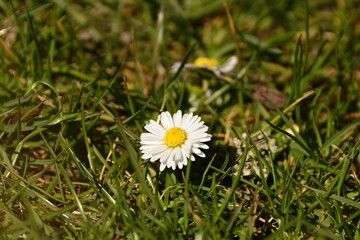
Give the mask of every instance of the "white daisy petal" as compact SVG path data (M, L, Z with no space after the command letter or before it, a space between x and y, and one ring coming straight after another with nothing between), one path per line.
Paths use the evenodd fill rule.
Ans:
M207 137L201 138L196 138L192 139L192 142L190 143L199 142L207 142L211 140L211 136Z
M180 126L182 129L186 129L185 128L189 122L192 118L193 114L191 113L189 114L184 114L183 117L182 122Z
M174 114L174 126L177 127L181 126L182 118L182 112L183 111L179 110Z
M210 135L208 135L208 136L200 139L199 141L202 142L206 142L210 141L212 136Z
M164 136L159 136L149 133L142 133L140 137L141 141L143 140L148 141L158 141L162 139L163 137Z
M191 145L189 145L185 143L182 147L183 155L185 155L187 159L189 157L192 152L191 149L192 149Z
M206 132L208 128L207 126L206 128L198 129L200 130L191 131L187 130L188 133L189 131L189 134L188 135L192 137L204 137L204 132L206 135ZM207 129L206 130L206 131L203 130Z
M174 159L167 159L166 164L167 164L167 168L171 168L173 164L175 165L175 162L172 160Z
M182 162L183 165L186 166L188 161L187 158L188 157L184 157L183 161ZM183 155L185 156L187 155L184 155L184 152Z
M213 68L212 71L213 72L215 76L220 77L222 76L220 75L222 75L220 70L217 68Z
M190 143L199 142L205 142L210 141L212 136L207 134L205 136L205 134L203 135L191 136L191 140L190 138L189 141Z
M183 129L187 131L188 132L190 132L186 130L193 125L192 124L198 119L194 117L191 117L191 118L189 117L188 116L189 120L185 122L184 120L183 123L181 127Z
M199 127L199 126L194 125L190 127L186 130L192 133L193 134L200 133L202 134L208 131L208 127L204 125L203 125Z
M168 168L170 168L173 161L173 160L175 153L176 152L172 151L171 152L169 156L166 160L165 162L166 162Z
M152 157L152 155L150 154L145 154L141 157L144 159L148 159Z
M199 153L201 154L196 154L200 157L203 158L207 157L206 156L204 152Z
M186 161L190 154L190 151L186 151L183 149L181 149L182 153L183 159L184 162L188 162ZM184 165L186 165L185 163Z
M151 155L152 153L153 155L161 153L165 151L166 149L167 151L167 146L163 145L159 145L161 146L156 146L152 148L144 148L140 150L145 150L149 152L151 151Z
M205 157L205 155L201 150L197 148L193 148L193 153L201 157Z
M140 141L141 144L146 145L162 145L164 144L160 141L159 140L155 141L154 140L152 141Z
M172 169L175 170L176 168L176 162L174 161L172 161L171 164Z
M166 166L165 164L161 163L160 166L160 170L159 168L160 172L164 170Z
M176 62L171 66L170 71L172 73L176 73L180 67L181 66L181 62Z
M201 118L197 116L194 116L186 126L184 126L184 129L188 131L192 131L190 129L194 127L201 126L199 125L198 125L201 120Z
M162 144L159 145L159 144L156 145L144 145L140 147L140 150L148 151L152 151L160 148L163 146L166 146Z
M201 144L195 144L193 145L195 149L196 148L209 149L209 146L205 144L199 143Z
M175 148L174 151L175 155L174 153L174 161L177 162L182 161L182 153L181 148Z
M152 162L159 160L160 164L160 171L162 171L166 168L170 168L174 170L177 168L181 169L186 166L189 160L195 161L194 155L204 158L206 154L199 149L209 149L208 145L204 143L211 140L211 135L207 133L208 128L204 123L199 116L195 116L191 113L182 114L182 110L178 110L173 116L168 112L162 112L158 118L158 123L152 120L144 127L149 133L142 133L140 137L141 151L143 159L148 159Z
M223 73L230 75L234 74L236 69L236 65L238 64L238 60L237 56L232 56L224 63L220 66L220 71Z
M151 162L154 162L159 159L158 155L154 155L156 156L152 156L150 159Z
M157 160L161 158L167 150L167 148L163 149L157 149L155 153L154 151L152 158L149 160L152 162Z
M152 120L149 121L151 122L144 127L144 128L151 133L158 136L158 135L162 135L165 134L166 131L165 130L161 125L156 122Z
M169 112L165 112L161 113L161 123L163 127L167 130L173 127L174 127L173 119L170 114Z
M178 163L178 168L181 169L182 169L183 165L183 163L181 162Z
M172 149L166 149L168 150L164 151L163 155L161 156L160 161L162 163L166 161L169 157L172 151Z

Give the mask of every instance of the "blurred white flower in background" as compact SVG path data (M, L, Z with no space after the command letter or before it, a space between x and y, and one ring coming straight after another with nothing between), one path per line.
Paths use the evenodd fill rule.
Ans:
M238 58L235 56L231 56L227 61L222 64L220 64L218 60L213 58L200 57L196 59L193 63L189 63L185 64L183 69L196 70L203 70L212 72L212 73L218 77L227 76L231 76L236 74L236 67L238 63ZM176 73L180 67L181 66L181 62L175 62L171 68L171 73Z

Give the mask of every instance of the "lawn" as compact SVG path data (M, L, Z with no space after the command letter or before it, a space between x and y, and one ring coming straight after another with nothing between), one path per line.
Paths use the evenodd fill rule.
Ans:
M0 3L0 239L292 239L360 239L360 2L356 0L277 1L203 0L148 0L78 0L8 0Z

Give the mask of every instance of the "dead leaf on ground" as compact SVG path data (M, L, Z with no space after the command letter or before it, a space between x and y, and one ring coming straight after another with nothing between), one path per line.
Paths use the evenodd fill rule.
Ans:
M37 116L41 113L41 107L32 110L22 110L21 113L21 122L27 122L31 120ZM9 121L11 125L12 124L16 124L14 123L18 122L18 113L13 113L15 114L11 114L8 118L7 116L6 121Z
M253 87L253 91L252 96L255 100L260 102L261 103L268 109L273 109L270 104L268 100L269 99L277 108L282 109L288 101L288 97L278 90L274 88L270 88L266 86L263 84L258 84Z

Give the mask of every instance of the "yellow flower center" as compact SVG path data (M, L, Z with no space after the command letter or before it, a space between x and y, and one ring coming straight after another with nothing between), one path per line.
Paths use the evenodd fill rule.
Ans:
M198 67L207 67L205 68L210 69L212 68L220 65L220 64L216 59L203 57L200 57L195 60L194 65Z
M186 132L182 129L178 127L174 127L166 131L164 141L167 146L171 148L175 148L182 145L185 141L187 136Z

